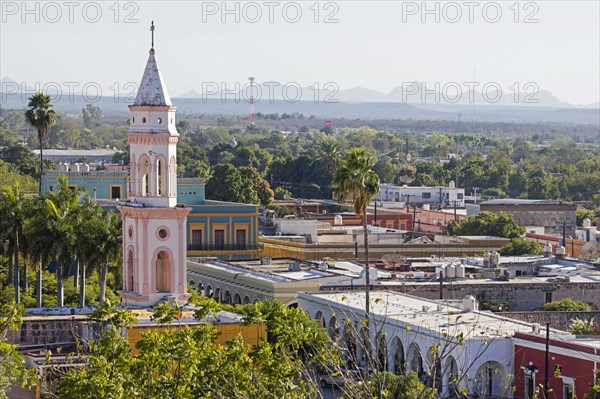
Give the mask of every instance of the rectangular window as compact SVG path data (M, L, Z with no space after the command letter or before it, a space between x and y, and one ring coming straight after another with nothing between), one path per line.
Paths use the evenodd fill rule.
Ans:
M563 383L563 399L573 399L574 397L574 387L572 384L568 383Z
M527 399L533 399L535 394L535 388L534 381L532 375L525 375L525 381L524 398Z
M225 239L224 230L215 230L214 233L214 245L215 249L222 250L224 249L225 245Z
M552 302L552 292L546 292L545 295L545 301L546 303L551 302Z
M422 194L422 198L425 199L430 199L431 197L431 192L423 192Z
M192 232L191 237L192 235L191 240L192 249L202 249L202 230L198 229L193 229Z
M121 193L121 186L111 186L111 199L117 199L117 198L121 199L122 198Z
M245 249L246 245L246 230L236 230L236 249Z
M517 270L516 272L516 276L521 276L523 275L523 271L521 270Z
M464 197L465 196L461 193L458 193L457 195L457 199L462 200Z

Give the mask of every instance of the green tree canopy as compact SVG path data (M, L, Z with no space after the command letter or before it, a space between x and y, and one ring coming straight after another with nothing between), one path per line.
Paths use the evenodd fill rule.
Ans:
M530 255L541 255L543 252L543 248L539 243L521 238L513 238L510 243L506 245L499 249L499 254L505 256L514 256L527 254Z
M449 222L446 228L449 235L458 236L468 235L483 236L492 236L508 238L518 238L525 234L526 228L516 224L512 216L502 213L498 215L485 211L462 220L453 220Z
M554 301L549 302L544 304L540 310L545 311L589 311L590 308L588 304L583 302L574 300L570 298L563 298L565 299Z

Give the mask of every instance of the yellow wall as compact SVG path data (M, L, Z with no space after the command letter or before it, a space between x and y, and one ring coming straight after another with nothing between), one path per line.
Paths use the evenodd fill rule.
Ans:
M237 323L215 323L214 325L219 333L216 343L221 346L241 333L245 344L250 345L257 344L261 338L266 339L266 325L256 323L248 325L244 325L241 322ZM137 354L137 350L135 346L142 338L142 334L151 331L166 331L185 328L187 326L192 328L202 325L198 324L175 325L166 326L162 325L146 325L142 326L138 325L134 325L128 329L128 336L133 352Z

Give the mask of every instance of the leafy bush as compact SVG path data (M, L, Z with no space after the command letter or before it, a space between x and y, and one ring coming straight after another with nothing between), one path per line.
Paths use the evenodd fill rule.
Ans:
M592 319L582 319L577 318L573 319L570 328L569 326L569 331L574 334L579 335L600 335L600 325Z
M549 302L543 305L539 310L546 311L589 311L589 305L585 303L580 301L576 301L570 298L566 298L561 300Z
M498 251L500 255L507 256L515 256L527 254L532 255L541 255L543 252L543 248L539 243L520 238L513 238L510 243L504 246Z

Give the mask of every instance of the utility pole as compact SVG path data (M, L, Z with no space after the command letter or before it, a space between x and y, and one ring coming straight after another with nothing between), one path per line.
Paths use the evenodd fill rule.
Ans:
M454 219L456 222L457 218L457 203L458 201L456 200L451 201L453 202L454 212Z
M410 211L410 207L409 209L410 203L410 197L415 195L413 194L404 194L404 195L406 198L407 213L411 212Z
M439 294L440 298L438 299L442 300L444 299L443 290L443 273L441 270L439 276L440 283L439 290Z
M550 335L549 328L550 324L546 322L546 339L545 344L546 342L545 351L545 373L544 386L545 398L549 398L548 393L549 395L549 349Z
M415 230L416 213L416 205L413 205L413 233Z
M562 234L562 246L565 247L566 247L566 221L563 221Z

